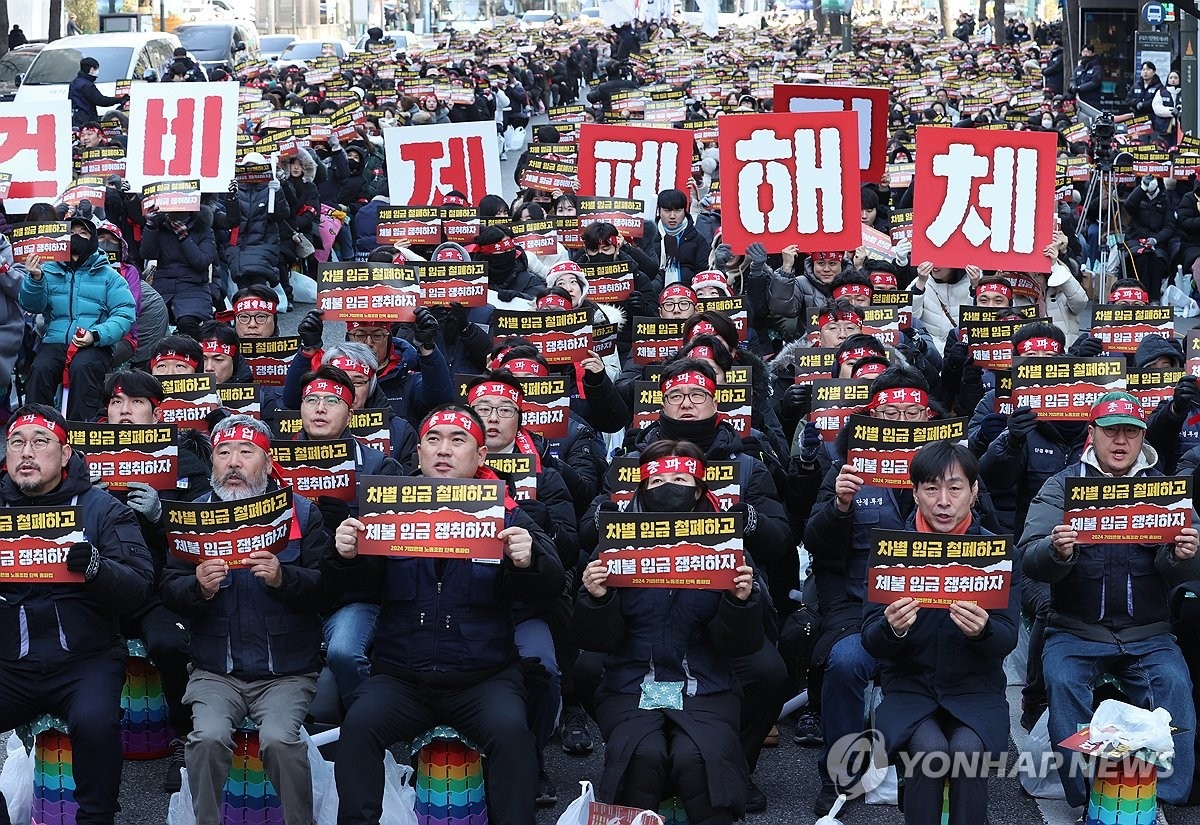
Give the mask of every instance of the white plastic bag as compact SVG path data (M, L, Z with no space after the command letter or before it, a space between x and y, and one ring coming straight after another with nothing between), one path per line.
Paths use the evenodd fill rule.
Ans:
M1118 742L1134 750L1145 748L1155 752L1161 759L1168 760L1174 755L1174 745L1171 733L1171 715L1165 708L1157 708L1151 711L1112 699L1102 701L1094 712L1090 725L1089 739L1099 742Z
M315 825L336 825L338 800L332 763L325 761L318 748L308 733L302 729L301 736L307 745L307 752L311 775L313 803L312 809Z
M864 801L869 805L897 805L899 797L899 786L897 769L895 765L878 766L875 759L871 759L861 779L861 785L864 789ZM870 724L872 729L876 729L875 714L883 698L881 688L876 684L871 697Z
M1161 304L1174 306L1178 315L1186 318L1195 317L1200 314L1200 307L1197 302L1173 284L1164 287Z
M1065 794L1058 771L1055 766L1055 759L1048 731L1048 710L1042 713L1023 743L1019 758L1019 780L1024 790L1032 797L1043 799L1065 799Z
M385 779L382 814L379 825L418 825L415 811L416 799L415 789L412 783L413 769L408 765L399 765L390 751L385 753L384 766L384 775Z
M7 745L7 756L0 774L0 790L6 800L10 821L14 823L30 823L34 778L34 761L31 753L26 750L22 741L15 733L10 733Z
M587 825L589 818L589 806L595 799L593 787L591 781L580 781L581 789L580 796L570 803L558 819L556 825Z
M181 770L181 789L173 793L170 798L167 819L167 825L196 825L195 817L186 767Z
M522 126L518 127L510 126L504 131L505 146L508 151L523 151L525 147L526 135L526 129Z

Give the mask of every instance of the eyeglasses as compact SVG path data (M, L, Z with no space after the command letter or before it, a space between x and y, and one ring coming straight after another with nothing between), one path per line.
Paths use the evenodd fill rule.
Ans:
M926 414L926 408L918 406L914 406L902 410L894 408L885 408L881 407L876 410L879 417L890 420L898 420L917 421L922 419Z
M488 419L494 414L501 419L511 419L518 415L520 411L516 406L503 406L477 405L472 408L483 419Z
M360 343L381 343L388 339L390 333L386 330L378 330L370 333L356 331L356 332L349 333L348 337L353 341Z
M695 306L695 303L689 300L683 299L672 301L665 301L660 305L662 309L669 311L679 311L689 309Z
M302 401L303 405L310 408L315 408L319 406L323 406L336 407L345 403L341 398L331 395L319 395L313 394L305 397Z
M53 444L59 443L54 439L42 436L38 436L30 440L26 440L21 438L12 438L7 441L7 452L15 454L19 454L23 452L27 446L30 446L35 453L41 453L46 451Z
M1127 440L1133 440L1145 434L1145 429L1132 425L1114 425L1100 428L1108 438L1116 439L1120 434Z
M695 390L687 392L673 392L663 396L664 403L674 406L679 406L686 400L690 402L694 405L699 405L712 400L713 396L709 393L699 390Z
M259 325L263 325L269 322L273 316L267 313L243 313L235 316L235 320L239 323L247 325L253 323Z

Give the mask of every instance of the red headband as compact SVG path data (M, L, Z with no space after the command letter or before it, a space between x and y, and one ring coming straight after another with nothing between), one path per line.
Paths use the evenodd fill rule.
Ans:
M153 356L150 362L151 371L159 363L166 360L177 360L187 363L194 371L198 369L199 363L192 357L186 354L172 349L168 349Z
M338 382L326 379L316 379L309 382L303 389L302 398L315 394L333 394L348 406L352 406L354 392Z
M370 366L349 356L338 356L330 360L329 364L342 370L349 374L358 374L370 378L373 371Z
M863 322L860 316L855 313L848 310L842 310L829 313L823 313L818 316L818 328L823 327L834 322L849 322L861 327Z
M693 289L683 284L676 283L665 288L660 294L660 301L664 301L670 298L685 298L695 303L697 299L697 297Z
M469 207L469 203L465 197L453 194L449 194L442 198L442 205L453 205L463 207Z
M1115 399L1095 405L1090 414L1089 421L1094 422L1099 418L1115 415L1122 415L1134 417L1143 422L1146 420L1144 409L1140 403L1123 399Z
M715 394L715 382L699 371L688 371L661 382L661 392L664 396L673 389L682 386L698 386L711 394Z
M640 465L640 480L644 481L650 477L655 475L684 473L692 476L699 480L704 480L706 468L703 462L695 458L679 456L667 456L660 459L649 461Z
M1011 286L1006 283L994 282L989 282L980 285L977 290L977 296L982 295L989 292L998 294L1011 302L1014 293Z
M1062 348L1058 341L1052 338L1041 336L1037 336L1025 340L1016 345L1016 350L1018 355L1027 355L1031 353L1037 353L1046 352L1056 354L1060 352Z
M234 357L236 353L236 346L229 344L224 344L215 339L206 339L200 342L201 348L204 353L210 355L222 355Z
M536 309L540 310L555 309L564 311L571 309L571 305L567 298L557 295L550 294L537 299L536 304Z
M473 404L481 397L490 396L507 398L519 407L523 399L522 391L504 382L491 381L476 385L469 390L467 398L468 404Z
M457 427L469 434L480 446L484 445L484 439L477 423L468 414L452 410L444 410L430 416L421 427L420 436L422 440L432 428L445 425Z
M253 444L269 454L270 450L270 441L268 436L254 428L247 425L240 425L229 429L216 431L212 437L212 446L215 450L220 444L230 441L245 441Z
M245 313L258 312L266 312L273 315L277 313L277 304L263 299L251 297L247 297L236 300L233 307L234 315Z
M861 296L869 298L873 295L873 287L860 284L843 284L833 290L832 294L834 299L846 298L852 296Z
M887 404L915 403L928 408L929 400L928 394L922 389L900 387L876 392L867 408L874 409Z
M476 249L480 254L487 255L512 251L516 249L516 244L512 237L506 236L493 244L478 245Z
M872 362L852 369L852 377L858 379L869 379L874 378L886 371L887 367L883 364L876 362Z
M896 274L880 270L870 272L870 276L873 286L877 288L885 288L894 289L898 288L898 282Z
M539 362L533 359L527 358L516 358L503 362L500 366L508 369L515 374L518 373L528 373L540 378L548 377L549 373L547 368Z
M18 429L25 426L37 426L52 432L58 441L63 444L67 443L67 434L65 429L57 423L37 413L29 413L14 419L10 424L7 432L8 438Z
M869 356L881 355L878 351L865 347L856 347L844 351L838 355L837 360L839 368L850 361L856 361Z
M698 321L692 328L688 337L689 341L700 335L717 335L715 327L711 322L705 321Z
M811 254L812 261L831 260L841 260L844 253L838 252L815 252Z
M728 293L729 291L729 286L727 278L719 272L714 270L708 270L696 274L692 279L691 288L694 291L705 285L718 286Z
M1122 301L1135 301L1143 303L1149 303L1149 297L1147 292L1139 288L1129 287L1113 290L1109 296L1109 303L1116 303Z
M687 357L715 361L715 352L712 347L703 345L693 347L686 353Z

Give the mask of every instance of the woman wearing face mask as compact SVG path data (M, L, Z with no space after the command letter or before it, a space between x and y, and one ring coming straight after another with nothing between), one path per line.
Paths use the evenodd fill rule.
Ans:
M1167 148L1174 147L1177 141L1177 124L1181 110L1181 99L1180 76L1178 72L1172 71L1168 74L1166 84L1159 87L1152 101L1152 112L1151 119L1157 133L1165 143Z
M731 659L761 646L763 601L750 566L739 566L731 591L607 586L606 562L598 558L587 565L576 602L574 628L581 647L606 654L595 707L597 721L606 742L605 766L596 794L601 801L656 811L669 788L680 795L690 821L707 825L726 825L743 816L749 775L738 737L740 705ZM718 509L705 484L703 454L697 446L687 441L657 441L641 454L641 479L626 513L715 513Z

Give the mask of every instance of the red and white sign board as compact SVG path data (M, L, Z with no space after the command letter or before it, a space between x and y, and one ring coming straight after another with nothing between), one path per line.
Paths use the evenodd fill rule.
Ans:
M134 83L130 90L129 138L126 159L126 178L132 187L140 189L145 183L169 180L199 180L201 192L225 192L235 173L239 85L232 83Z
M924 127L917 129L917 154L914 184L919 195L915 200L911 260L915 263L930 261L941 267L964 267L970 263L982 268L1030 272L1050 272L1050 262L1042 252L1053 240L1056 212L1055 186L1057 135L1045 132Z
M775 84L773 98L773 112L778 113L820 113L850 111L858 117L858 150L861 181L877 183L881 181L886 165L888 130L889 92L885 88L796 84Z
M26 104L0 103L0 172L11 174L11 182L4 206L10 215L25 214L36 201L53 202L71 185L73 177L71 146L72 136L70 102L63 100L40 103L33 112Z
M485 194L504 192L495 124L491 122L465 122L457 124L427 125L417 128L391 128L383 129L390 199L392 206L421 206L441 204L443 196L453 190L463 193L471 205L477 204Z
M850 112L810 114L726 115L718 118L722 200L722 240L740 254L752 243L761 242L769 252L779 252L793 243L803 252L856 250L862 242L861 208L857 156L857 116Z
M690 131L670 128L653 128L588 124L581 124L577 156L580 195L608 198L636 199L642 201L644 218L652 221L656 214L658 192L673 188L686 193L691 171L694 137Z

